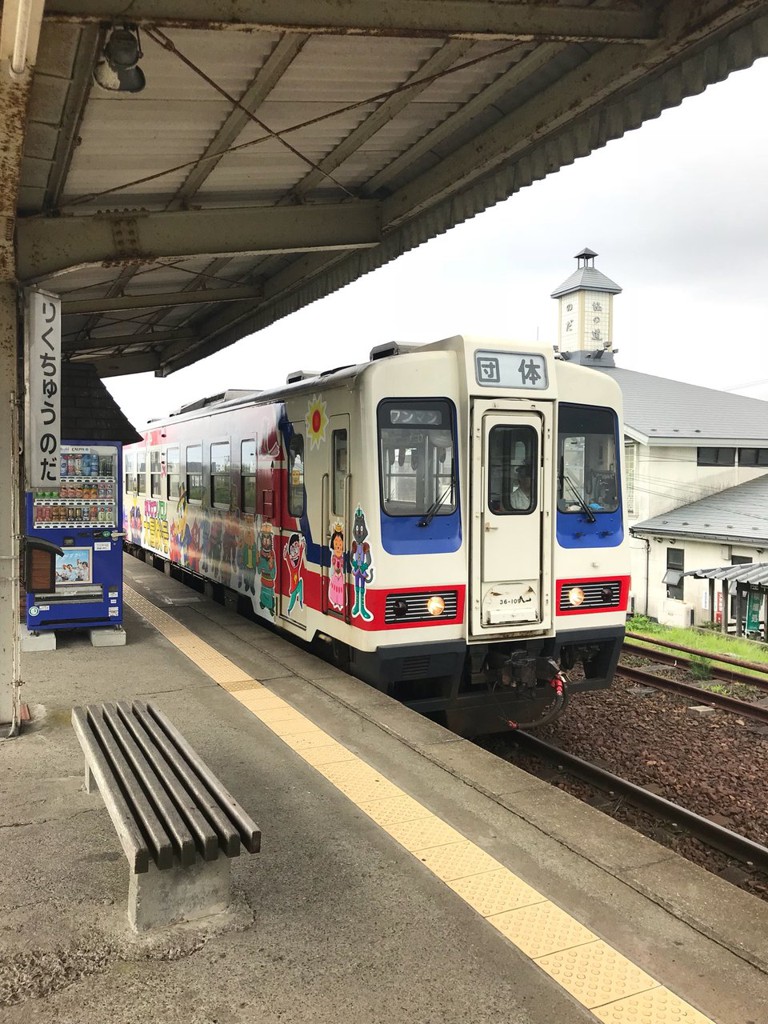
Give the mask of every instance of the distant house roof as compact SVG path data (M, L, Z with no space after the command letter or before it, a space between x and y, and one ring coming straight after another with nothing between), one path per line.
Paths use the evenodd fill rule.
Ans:
M729 543L746 544L768 548L768 473L745 483L732 487L638 523L631 527L631 533L638 535L655 535L663 537L680 537Z
M724 580L730 583L746 584L752 587L757 587L768 589L768 563L751 563L732 566L723 566L707 569L698 569L683 573L681 575L702 579Z
M141 440L141 436L127 419L104 384L93 365L89 363L63 362L61 370L61 438L66 441L115 441L127 444Z
M620 386L623 396L625 429L629 435L645 444L657 446L729 446L768 447L768 401L711 389L614 366L612 353L580 353L565 354L575 361L592 367L612 377Z

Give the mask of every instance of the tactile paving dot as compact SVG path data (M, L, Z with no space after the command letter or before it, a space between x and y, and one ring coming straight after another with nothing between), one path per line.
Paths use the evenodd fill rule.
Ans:
M374 821L383 826L414 820L424 816L427 812L424 807L410 796L402 795L403 796L387 797L372 801L363 801L359 803L360 809Z
M302 723L308 720L306 717L294 708L283 701L279 706L254 709L254 713L267 725L293 722Z
M505 867L454 880L447 883L459 896L482 916L487 917L520 907L543 902L545 897L520 879Z
M431 871L444 881L449 881L502 867L499 862L469 841L467 840L423 851L415 854Z
M490 922L526 954L533 958L540 957L586 943L594 942L597 937L591 932L558 907L542 897L540 902L499 914L489 918Z
M406 822L393 823L382 827L407 850L414 852L463 840L465 837L445 822L425 810L424 817Z
M261 711L268 709L274 709L288 706L284 700L262 686L261 690L237 692L234 694L243 706L257 714Z
M656 981L602 941L595 941L536 959L537 964L580 1002L590 1009L659 986Z
M310 748L323 746L328 744L329 740L329 735L314 724L312 728L308 728L298 732L288 733L281 736L285 743L293 750L300 753Z
M592 1010L593 1014L606 1024L712 1024L711 1020L664 987L660 987L609 1004Z

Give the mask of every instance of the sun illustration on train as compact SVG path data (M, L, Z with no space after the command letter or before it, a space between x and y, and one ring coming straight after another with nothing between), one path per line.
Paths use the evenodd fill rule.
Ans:
M318 395L314 395L310 400L305 418L307 433L311 443L311 448L318 448L325 439L328 420L326 409L326 402Z

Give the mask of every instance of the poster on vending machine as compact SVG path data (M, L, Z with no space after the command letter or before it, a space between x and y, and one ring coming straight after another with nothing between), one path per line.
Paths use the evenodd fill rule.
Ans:
M63 554L56 556L55 576L57 585L64 585L88 583L92 583L92 564L91 559L92 551L91 547L72 547L66 549Z

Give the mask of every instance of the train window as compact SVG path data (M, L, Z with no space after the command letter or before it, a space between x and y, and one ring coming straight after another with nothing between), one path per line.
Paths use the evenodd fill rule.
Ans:
M137 492L136 467L136 455L135 451L126 451L124 454L124 469L125 491L129 493L133 493Z
M289 442L288 457L289 472L288 505L288 511L291 516L298 517L302 516L304 512L304 437L300 434L294 433Z
M345 481L348 470L347 430L334 430L332 436L333 466L333 506L332 511L335 515L344 516L344 491Z
M147 457L146 447L142 447L137 450L137 492L144 493L146 489L146 479Z
M616 511L618 507L619 489L617 469L616 444L617 425L615 413L611 409L562 403L560 407L558 427L558 508L561 512L581 514L588 510L589 514Z
M241 486L240 490L241 510L246 513L256 514L256 485L257 463L257 449L255 440L243 440L241 444Z
M188 500L194 502L202 502L204 493L203 480L202 445L196 445L186 447L186 491Z
M533 427L523 425L504 424L495 426L490 431L489 442L488 505L493 514L529 514L537 506L536 484L538 457L537 434Z
M455 466L455 446L452 405L445 399L405 399L383 401L378 409L379 449L382 506L386 514L393 516L449 515L457 508L457 486Z
M212 504L216 507L229 509L231 502L230 457L230 442L212 443L210 449L210 490Z
M181 480L180 471L180 453L178 447L167 448L166 457L166 468L167 472L166 483L166 495L168 500L177 500L180 496L180 484Z
M161 487L162 465L162 458L160 450L154 450L150 452L150 493L152 497L162 497Z

